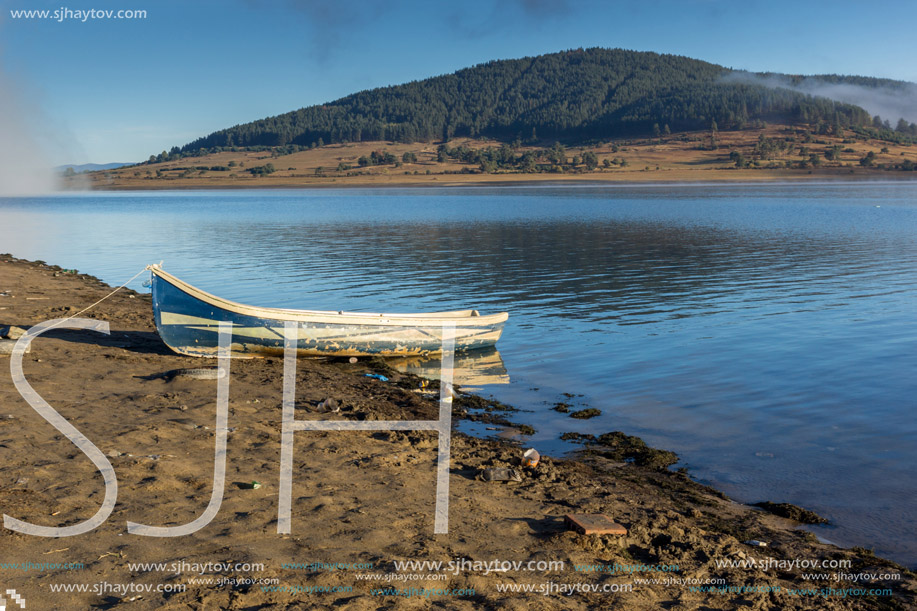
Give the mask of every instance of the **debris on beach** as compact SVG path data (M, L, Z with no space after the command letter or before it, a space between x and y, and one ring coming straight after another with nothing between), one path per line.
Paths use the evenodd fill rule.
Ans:
M585 535L599 534L626 535L628 531L625 527L615 522L605 514L566 514L564 519L569 528Z
M208 380L215 380L223 378L226 373L218 367L212 368L187 368L171 370L146 377L145 379L154 379L161 378L170 381L177 379Z
M13 325L0 326L0 338L4 338L12 340L17 340L27 333L29 329Z
M757 547L767 547L768 545L767 543L762 541L756 540L748 540L750 541L745 541L745 544L750 546Z
M540 454L534 448L530 448L524 452L523 456L522 465L528 467L533 468L537 467L540 460Z
M484 468L478 475L478 479L485 481L507 481L522 482L522 475L516 470L511 468Z
M327 412L336 413L340 412L340 406L337 400L333 398L327 398L319 403L316 407L316 411L323 413Z
M379 380L385 382L389 381L389 378L383 375L379 374L369 373L367 373L363 376Z
M9 355L12 353L13 349L17 343L17 340L7 339L0 339L0 355ZM29 353L31 350L31 344L26 346L25 353Z

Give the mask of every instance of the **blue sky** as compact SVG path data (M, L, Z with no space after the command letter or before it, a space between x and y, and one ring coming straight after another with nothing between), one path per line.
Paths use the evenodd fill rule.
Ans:
M0 0L0 96L11 97L0 108L31 129L53 163L135 161L224 127L331 100L359 90L443 74L492 59L520 57L579 47L616 47L684 55L742 69L807 74L836 72L917 81L917 42L912 30L917 20L917 2L646 0L592 2L581 0L426 1L226 0L219 2L154 0L59 0L55 3ZM55 20L11 18L11 9L146 9L146 19Z

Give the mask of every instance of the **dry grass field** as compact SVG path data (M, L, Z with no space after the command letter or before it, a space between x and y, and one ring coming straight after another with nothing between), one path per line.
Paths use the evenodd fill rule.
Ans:
M174 189L377 186L425 186L544 181L661 182L756 181L841 177L912 178L915 173L893 169L904 161L917 162L917 146L899 145L877 140L855 139L851 133L840 137L808 134L799 128L773 124L764 128L718 133L714 150L709 132L678 133L652 138L606 142L587 147L567 147L567 160L591 150L598 157L599 167L590 171L581 164L562 172L544 171L525 173L511 168L489 173L482 172L479 164L462 163L452 159L437 162L438 142L416 143L371 142L332 144L285 155L270 151L229 151L159 163L143 164L89 174L88 184L94 189ZM359 157L369 157L373 151L393 154L398 164L358 166ZM448 143L450 149L464 145L475 150L501 146L499 141L456 139ZM785 148L765 157L755 152L760 137L785 143ZM736 151L752 164L740 170L729 154ZM862 167L859 162L870 150L876 155L874 167ZM256 176L249 170L271 163L275 172ZM520 146L515 155L548 147L553 143L543 143L539 146ZM841 147L839 159L828 160L824 153L833 146ZM818 158L818 166L798 167L813 154ZM85 175L69 179L71 188L86 183ZM415 153L417 162L401 163L403 154ZM546 160L538 161L544 170L550 168ZM605 168L604 160L619 162Z

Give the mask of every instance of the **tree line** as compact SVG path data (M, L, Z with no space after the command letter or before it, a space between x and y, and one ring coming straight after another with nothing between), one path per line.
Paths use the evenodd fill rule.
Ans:
M888 126L874 126L872 117L859 107L784 89L729 81L723 78L732 71L721 66L680 56L593 47L513 60L493 61L450 74L404 84L358 92L335 101L220 130L167 153L169 157L198 154L224 148L290 148L291 152L329 143L372 141L416 142L447 141L455 137L486 137L508 142L514 140L578 143L622 137L653 136L671 132L708 129L714 122L722 129L740 129L755 121L828 125L830 129L882 129L899 134ZM846 77L830 75L831 82L843 82Z

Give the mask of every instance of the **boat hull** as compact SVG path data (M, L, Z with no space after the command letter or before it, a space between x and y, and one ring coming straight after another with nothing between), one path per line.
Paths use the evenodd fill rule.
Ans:
M296 346L299 354L327 356L399 356L435 354L441 352L444 326L455 328L455 351L465 351L493 347L499 338L508 315L504 313L481 317L471 311L424 314L375 314L289 310L248 306L227 301L196 289L155 266L151 266L154 318L160 337L173 351L186 355L216 357L218 348L218 329L221 322L232 322L232 352L234 356L280 355L284 349L285 323L295 323L297 335Z

